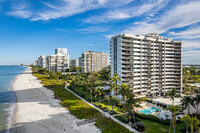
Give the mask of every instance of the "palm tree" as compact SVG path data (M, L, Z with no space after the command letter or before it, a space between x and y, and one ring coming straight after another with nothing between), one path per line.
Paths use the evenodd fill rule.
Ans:
M99 101L101 104L100 96L104 94L104 90L99 86L95 91L96 95L95 93L95 99L98 95L99 97Z
M167 110L169 110L173 115L172 125L174 129L174 133L175 133L176 123L176 113L180 112L180 108L177 106L173 106L169 105L167 108ZM171 124L169 128L169 133L170 133L171 129Z
M129 86L125 84L122 84L120 89L118 93L119 94L123 95L122 96L122 98L125 102L126 98L126 97L130 91L129 90Z
M200 94L198 93L197 92L194 98L193 98L196 104L196 114L195 114L197 118L197 113L199 108L200 100Z
M172 89L168 94L170 98L171 101L172 99L172 105L174 105L174 101L175 97L180 97L180 95L176 93L176 90L174 89Z
M191 104L194 108L195 107L194 104L194 100L189 96L185 96L181 99L181 103L183 104L181 104L184 109L187 109L188 114L190 115L190 106Z
M192 118L188 115L187 115L182 118L180 119L188 125L190 125L191 131L191 133L193 133L194 128L199 130L199 126L198 126L200 123L200 122L196 117L192 117ZM188 127L186 127L186 133L188 133Z
M110 105L110 96L106 96L105 98L108 102Z
M191 119L192 118L188 115L187 115L183 117L182 116L181 121L182 121L187 125L190 123ZM188 126L186 126L186 133L188 133Z
M114 96L110 98L110 102L112 106L112 111L113 113L113 108L119 101L119 99L115 96Z
M116 95L116 91L117 92L119 87L121 87L117 84L121 81L120 77L117 77L119 76L115 73L112 78L112 91L114 91L114 95Z
M124 105L124 109L128 112L129 112L129 114L133 116L133 122L132 125L133 123L135 128L136 127L136 123L134 114L135 112L135 107L140 107L139 103L138 105L139 100L135 99L135 94L131 92L127 95L127 98Z
M181 99L181 103L183 104L181 104L183 109L187 109L187 114L191 115L190 114L190 107L191 105L194 106L193 102L194 102L192 98L189 96L185 96ZM188 122L186 125L186 129L188 129Z

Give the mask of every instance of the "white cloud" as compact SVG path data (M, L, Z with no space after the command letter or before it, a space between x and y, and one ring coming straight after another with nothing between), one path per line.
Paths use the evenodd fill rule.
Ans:
M105 26L104 27L96 26L92 26L85 28L76 30L84 33L98 33L107 31L109 28Z
M104 7L109 7L107 8L116 7L121 7L122 6L130 3L134 1L132 0L124 0L126 1L120 0L98 0L99 4L103 6Z
M173 32L168 32L176 38L182 38L189 39L200 38L200 26L196 26L195 24L195 26L185 29L187 30L176 32L171 31Z
M111 9L100 15L90 17L90 18L84 20L84 22L89 23L95 23L106 22L114 20L118 20L125 19L133 17L142 15L146 13L150 14L148 15L154 15L151 13L154 13L159 10L163 8L169 1L170 0L157 0L149 3L146 1L141 5L136 6L134 2L131 6L126 6L114 9Z
M8 15L11 16L22 18L26 18L24 19L31 17L32 13L32 12L27 9L27 5L26 4L22 4L20 5L11 7L13 8L13 11L7 12Z
M63 0L63 2L59 5L53 5L49 3L43 3L51 9L46 10L48 9L41 10L43 11L36 12L35 16L34 16L30 19L34 21L41 20L46 20L55 19L63 17L67 17L80 13L90 10L94 9L99 8L99 4L97 2L90 0Z
M200 48L200 41L193 41L183 40L183 50L189 50L196 49Z
M200 22L200 14L197 12L200 12L200 7L199 9L200 1L192 1L194 2L187 3L180 5L179 5L163 14L159 17L161 18L154 22L138 22L133 24L129 29L123 31L126 33L133 34L145 34L151 32L165 33L166 32L171 29L175 28L179 28L191 25L192 24L196 24L194 23Z

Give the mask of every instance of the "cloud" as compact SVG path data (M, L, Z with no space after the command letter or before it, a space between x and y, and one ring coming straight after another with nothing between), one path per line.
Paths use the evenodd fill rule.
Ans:
M120 0L98 0L99 4L103 6L104 7L109 8L113 7L111 8L116 7L121 7L122 6L130 3L134 1L132 0L124 0L126 1Z
M105 32L109 30L108 26L101 27L99 26L91 26L81 29L77 29L77 31L79 31L83 33L98 33Z
M121 8L121 7L119 8L111 9L100 15L93 16L87 19L83 20L86 23L94 23L107 22L115 20L120 20L134 17L142 15L146 13L150 15L151 15L164 7L170 1L168 0L155 0L157 1L149 2L149 3L146 1L140 5L137 5L137 7L135 2L131 3L131 5L128 5Z
M12 11L7 12L8 15L10 16L14 16L15 17L27 19L27 18L31 17L32 13L32 12L27 9L28 6L25 4L20 4L22 5L17 5L16 7L16 5L12 7Z
M193 41L183 40L183 45L182 43L183 47L183 50L187 50L200 49L200 41Z
M198 22L200 22L200 14L197 12L200 12L200 7L199 9L200 1L194 1L192 2L191 2L179 5L172 9L166 12L159 17L161 18L156 21L152 22L139 21L141 22L133 23L133 25L128 29L123 31L126 33L133 34L145 34L151 32L165 33L171 29L178 28L180 28L194 24Z
M193 39L197 39L200 38L200 26L195 26L197 25L193 26L189 28L188 28L185 30L177 32L171 31L173 32L169 32L169 34L174 36L176 38Z

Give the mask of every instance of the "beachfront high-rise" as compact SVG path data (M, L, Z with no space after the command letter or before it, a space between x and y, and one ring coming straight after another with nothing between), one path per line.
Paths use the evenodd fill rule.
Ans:
M182 91L182 41L174 41L169 38L164 38L156 33L152 33L145 35L138 35L134 36L134 35L121 34L111 37L111 76L116 72L121 79L122 83L128 84L133 91L135 93L142 96L153 97L165 95L167 91L171 90L173 88L180 92Z
M42 56L38 57L37 64L39 66L42 68L46 68L46 59L45 55L40 55Z
M51 55L46 57L46 68L48 71L63 72L67 70L65 69L69 69L69 54L67 53L67 49L65 48L59 48L55 50L55 55Z
M81 64L82 68L82 72L88 73L89 72L96 72L108 66L108 54L106 54L103 52L98 52L90 51L86 51L88 52L84 52L82 53Z

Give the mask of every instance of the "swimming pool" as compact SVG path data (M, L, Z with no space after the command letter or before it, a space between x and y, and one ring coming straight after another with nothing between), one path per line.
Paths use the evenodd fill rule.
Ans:
M153 113L155 113L157 111L161 111L161 110L155 107L150 107L152 108L148 108L143 110L138 111L140 112L147 115Z

